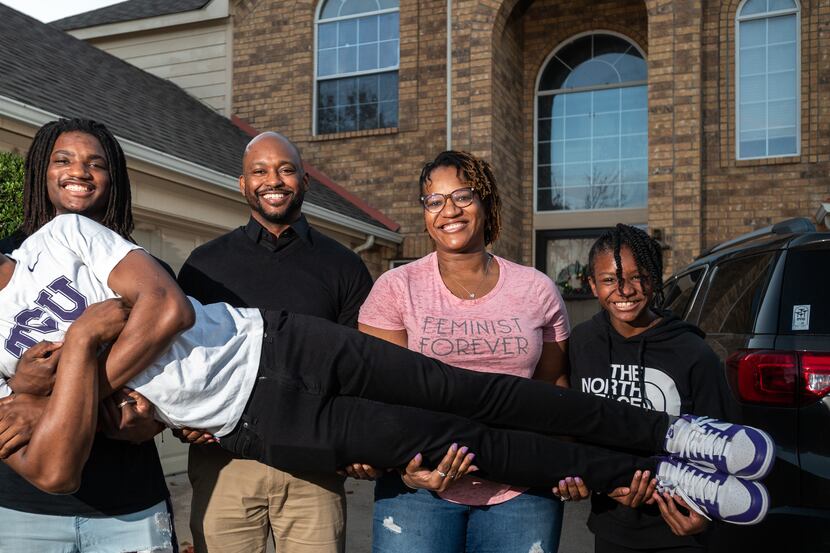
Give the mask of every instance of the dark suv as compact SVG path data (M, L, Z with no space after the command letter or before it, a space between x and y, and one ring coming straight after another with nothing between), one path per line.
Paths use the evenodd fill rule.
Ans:
M725 374L734 398L734 416L742 422L768 430L778 445L775 469L765 481L772 495L772 508L766 521L758 527L726 528L719 526L712 539L715 551L830 551L830 232L818 232L807 219L791 219L715 246L666 282L666 307L706 331L708 343L724 362Z

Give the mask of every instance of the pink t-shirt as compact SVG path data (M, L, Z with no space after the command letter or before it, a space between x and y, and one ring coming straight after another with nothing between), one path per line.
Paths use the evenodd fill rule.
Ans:
M488 294L473 300L463 300L454 296L445 286L440 276L436 254L432 253L418 260L384 273L376 282L360 311L359 323L386 330L406 330L410 349L458 367L484 372L503 373L528 378L532 377L541 354L543 342L563 341L569 336L569 324L561 296L551 279L537 270L495 256L492 263L498 263L500 273L498 283ZM525 490L485 480L472 474L465 477L440 496L447 500L468 505L489 505L505 502Z

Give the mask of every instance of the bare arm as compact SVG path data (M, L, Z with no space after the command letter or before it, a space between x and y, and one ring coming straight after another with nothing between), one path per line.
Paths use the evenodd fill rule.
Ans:
M195 317L192 306L174 280L150 255L140 250L133 250L111 272L108 281L109 287L121 296L131 308L130 316L122 333L113 345L105 366L105 375L100 384L101 397L107 397L145 369L171 344L176 335L193 325Z
M567 351L568 339L557 342L544 342L542 352L533 375L533 379L548 382L563 387L569 387L569 382L568 359Z
M387 330L359 323L358 328L361 332L384 340L405 348L408 348L408 336L406 330Z
M10 467L38 488L50 493L73 493L80 485L82 469L88 457L95 434L98 408L98 365L97 354L101 344L113 340L124 326L128 313L120 300L109 300L89 307L67 332L52 394L33 432L29 443L5 460ZM15 401L14 396L2 401Z

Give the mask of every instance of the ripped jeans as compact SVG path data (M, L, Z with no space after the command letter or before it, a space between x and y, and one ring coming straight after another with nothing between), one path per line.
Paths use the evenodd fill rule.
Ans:
M401 491L400 476L391 472L376 483L373 519L372 553L557 553L562 523L563 504L547 490L535 490L524 493L505 502L488 506L470 506L449 502L426 490Z
M34 514L0 507L0 553L20 553L24 552L51 553L118 553L131 552L174 553L174 549L171 517L165 501L145 510L130 514L96 518Z

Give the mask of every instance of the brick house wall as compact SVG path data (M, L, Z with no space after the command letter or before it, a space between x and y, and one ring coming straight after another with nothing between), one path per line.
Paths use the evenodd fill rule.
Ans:
M504 232L494 251L528 265L534 262L534 235L539 229L602 226L621 220L661 231L667 247L666 271L682 267L703 249L726 238L789 216L812 216L820 200L828 195L827 175L830 168L830 114L821 101L830 91L830 58L820 55L826 48L830 6L808 1L801 2L801 156L748 162L735 160L734 17L740 1L706 2L696 0L453 0L452 147L467 150L493 161L504 203ZM401 224L405 240L398 257L414 258L429 252L432 245L423 232L422 212L416 200L419 167L446 146L446 0L400 0L399 128L313 136L314 26L318 0L240 0L232 5L234 112L259 129L280 129L297 142L314 165ZM539 71L552 51L572 36L597 29L622 34L644 51L649 65L649 209L605 213L557 214L540 219L533 211L535 86Z

